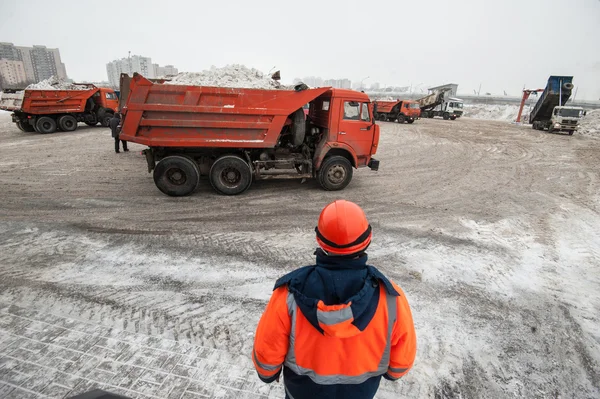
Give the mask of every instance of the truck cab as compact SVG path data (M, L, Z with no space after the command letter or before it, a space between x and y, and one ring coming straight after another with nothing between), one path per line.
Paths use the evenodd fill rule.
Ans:
M311 102L308 117L310 122L309 130L312 134L316 131L311 129L316 127L322 134L316 147L314 157L314 163L317 170L321 169L325 157L341 156L347 159L355 169L367 166L376 171L379 163L371 158L376 152L379 141L379 127L375 122L373 105L366 94L344 89L331 89Z
M556 131L567 131L571 135L575 131L579 129L579 123L586 113L584 109L580 107L566 106L556 106L553 111L551 119L548 128L549 132Z
M95 104L99 107L110 109L116 112L118 108L119 99L114 90L107 88L100 88L92 97Z
M464 111L463 110L464 104L462 100L457 98L449 98L448 101L445 101L442 106L443 107L442 111L449 114L449 119L453 120L462 116Z

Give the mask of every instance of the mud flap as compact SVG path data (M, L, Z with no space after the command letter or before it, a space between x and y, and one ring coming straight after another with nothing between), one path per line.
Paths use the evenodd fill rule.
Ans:
M374 171L378 171L379 167L380 161L373 158L372 157L367 166L372 170Z
M153 151L150 149L146 149L141 152L145 155L148 167L148 173L152 172L154 170L155 166L155 161Z

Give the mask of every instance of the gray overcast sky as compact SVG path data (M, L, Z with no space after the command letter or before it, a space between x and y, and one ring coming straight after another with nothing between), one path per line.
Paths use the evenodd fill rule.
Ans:
M482 83L482 92L519 94L524 84L529 88L543 87L549 74L574 75L579 99L600 99L600 0L505 0L353 1L237 1L120 1L0 0L0 40L26 46L38 44L59 48L69 76L76 80L107 80L105 63L117 58L126 57L128 52L151 57L156 64L173 64L182 71L195 71L231 63L240 63L266 71L275 66L282 71L283 80L312 75L328 78L349 78L356 82L370 75L366 83L379 82L384 85L433 85L451 82L459 83L459 93L470 93Z

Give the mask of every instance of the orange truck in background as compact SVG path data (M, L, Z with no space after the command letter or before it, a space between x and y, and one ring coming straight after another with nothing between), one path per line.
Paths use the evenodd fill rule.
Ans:
M354 168L368 167L377 171L380 162L373 158L379 141L379 126L374 123L372 104L366 94L350 90L334 89L329 87L313 89L275 90L191 86L154 83L138 74L121 79L122 86L127 86L127 100L121 96L123 118L120 139L149 146L144 153L155 183L159 190L170 196L184 196L192 193L198 185L201 175L207 175L214 190L223 195L237 195L248 189L253 180L283 178L316 178L324 190L341 190L351 182ZM303 110L305 104L309 104L307 116Z
M420 117L421 112L419 103L417 101L405 100L389 101L375 100L376 110L376 118L381 121L396 121L399 123L404 123L405 121L410 124Z
M0 109L13 112L12 119L19 129L26 132L52 133L59 129L63 131L73 131L77 129L78 123L82 122L92 127L99 123L105 127L109 126L109 121L118 109L118 99L113 89L99 88L90 84L81 84L85 87L81 90L53 90L27 89L22 92L4 90L0 99Z

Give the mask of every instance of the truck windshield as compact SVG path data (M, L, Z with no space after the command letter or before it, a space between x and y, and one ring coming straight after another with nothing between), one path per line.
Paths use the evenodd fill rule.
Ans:
M419 104L417 103L410 103L409 106L409 108L413 109L417 109L420 108Z
M581 117L581 115L583 111L579 109L560 109L559 111L559 115L565 117L577 117L575 118Z

